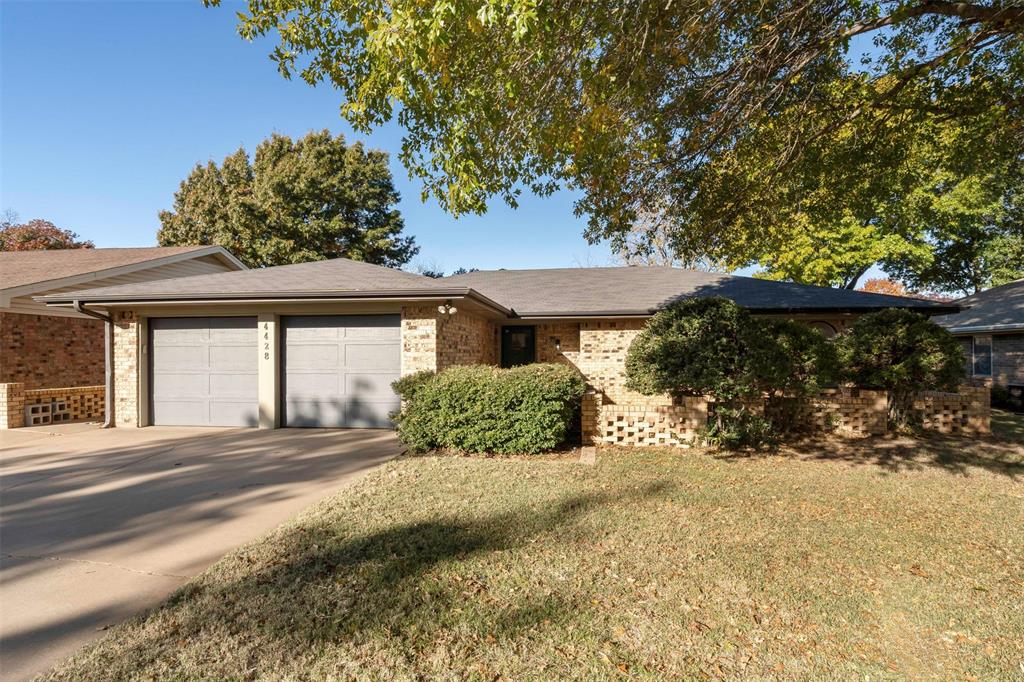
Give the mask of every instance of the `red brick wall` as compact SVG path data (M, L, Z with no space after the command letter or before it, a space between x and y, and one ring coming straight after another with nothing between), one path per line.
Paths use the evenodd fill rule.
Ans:
M104 336L103 323L99 320L2 312L0 316L0 383L23 382L28 389L99 385L104 383Z

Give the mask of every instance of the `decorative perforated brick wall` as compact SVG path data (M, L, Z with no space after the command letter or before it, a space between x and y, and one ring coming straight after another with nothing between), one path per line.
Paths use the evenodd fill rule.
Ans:
M845 436L858 437L884 434L887 429L887 393L883 391L851 388L824 389L798 408L789 400L771 399L767 401L766 412L777 418L787 409L797 409L798 413L790 419L795 425L795 431L809 433L832 432Z
M583 437L585 442L596 445L645 446L687 446L695 440L699 430L707 423L708 401L701 397L684 398L680 404L670 405L632 406L613 403L604 404L602 394L592 390L584 398L582 410Z
M990 389L986 387L961 386L958 393L935 392L931 391L923 392L916 400L914 406L921 414L924 428L946 434L977 435L990 433Z
M584 398L582 408L582 426L584 442L595 445L661 446L684 445L693 441L699 430L707 422L708 402L705 398L684 398L680 404L667 406L629 405L603 402L602 392L591 390ZM885 434L887 430L887 391L841 388L825 390L806 404L798 419L803 433L832 433L848 437L865 437ZM914 405L922 414L924 428L946 434L977 435L990 433L990 413L988 388L962 386L959 393L924 392ZM777 401L769 401L764 407L766 414L777 414L781 407Z
M25 425L25 408L38 405L45 406L45 414L53 416L45 423L54 423L84 421L98 421L103 419L105 390L104 385L39 389L25 389L22 383L0 384L0 428L17 428ZM52 408L59 405L65 409L61 414Z
M104 337L103 324L100 320L3 312L0 315L0 383L23 383L29 389L57 386L95 385L104 381Z

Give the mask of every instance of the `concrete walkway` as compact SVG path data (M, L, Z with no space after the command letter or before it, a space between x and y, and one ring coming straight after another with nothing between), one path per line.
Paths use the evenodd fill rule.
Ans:
M0 679L21 680L46 670L111 626L160 601L191 576L197 574L229 550L256 537L397 454L400 448L391 430L258 430L160 427L102 430L91 424L0 431Z

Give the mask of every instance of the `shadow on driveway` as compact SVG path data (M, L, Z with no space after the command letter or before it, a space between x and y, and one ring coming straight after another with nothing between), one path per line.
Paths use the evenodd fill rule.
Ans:
M25 433L0 439L0 548L0 602L3 606L0 622L0 676L17 680L46 669L96 635L101 629L161 600L188 577L198 573L230 549L252 539L400 452L393 432L382 430L259 430L151 427L144 429L84 430L80 427L54 427L54 435Z

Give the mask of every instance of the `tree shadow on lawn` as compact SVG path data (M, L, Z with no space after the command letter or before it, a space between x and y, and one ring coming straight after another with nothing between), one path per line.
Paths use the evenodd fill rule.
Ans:
M919 436L883 436L860 439L817 438L787 443L768 453L724 453L719 457L729 460L769 454L793 457L804 460L845 462L850 464L875 466L891 473L935 468L954 474L966 476L975 468L1006 476L1016 480L1024 475L1024 446L991 438L960 438L927 434Z
M124 628L138 627L138 620L130 621L97 645L96 656L115 674L119 665L133 665L123 672L145 675L144 665L177 667L184 659L204 661L204 675L248 676L289 676L288 665L297 664L306 655L332 645L368 646L373 651L387 650L423 675L416 657L445 639L469 652L475 643L511 640L540 624L558 626L574 619L591 597L569 581L563 590L531 582L512 590L516 574L533 576L534 570L523 571L524 555L489 558L485 555L536 546L528 556L542 566L548 546L539 541L544 535L568 530L590 511L604 505L625 505L670 494L674 486L660 482L620 493L596 493L573 496L552 507L537 509L530 505L477 519L441 518L391 526L369 535L351 537L343 515L328 519L312 518L234 553L146 615L160 625L128 634ZM334 663L356 669L373 663L349 656ZM473 558L493 562L485 568L473 567ZM224 649L237 648L237 656L224 661ZM82 672L71 667L64 672L70 680ZM502 574L501 561L509 561L508 576ZM502 583L492 591L486 580Z

